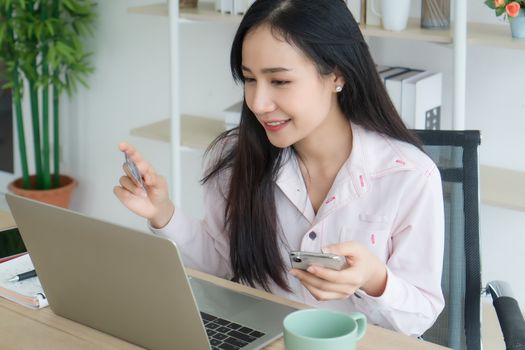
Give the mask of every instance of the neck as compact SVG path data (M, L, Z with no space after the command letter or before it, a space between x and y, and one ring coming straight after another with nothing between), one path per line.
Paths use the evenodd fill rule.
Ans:
M320 127L311 135L295 144L294 147L300 158L307 168L327 169L340 168L350 155L352 147L352 131L350 122L341 113L339 116L334 118L329 122L325 123Z

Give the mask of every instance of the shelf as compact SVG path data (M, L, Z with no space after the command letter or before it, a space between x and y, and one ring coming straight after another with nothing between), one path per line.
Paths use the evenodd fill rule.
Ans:
M226 129L223 121L215 119L185 115L181 115L181 146L189 149L198 150L205 150L216 137ZM132 129L129 133L132 135L169 143L171 138L170 134L171 126L169 118L145 126Z
M419 18L411 18L406 29L400 32L387 31L378 25L360 25L361 30L365 36L383 38L393 38L407 40L422 41L435 43L450 44L453 42L452 33L450 30L443 30L421 29ZM469 45L498 47L514 49L525 49L525 40L515 39L511 37L509 25L505 25L478 23L472 22L468 24L468 41ZM205 21L239 23L242 17L241 15L233 15L220 13L214 10L214 3L199 2L197 8L184 8L180 9L180 18L192 21ZM162 16L168 16L168 3L159 3L150 5L129 8L127 12L138 14Z
M215 11L213 3L199 2L197 8L179 8L180 13L179 14L180 18L192 21L201 21L224 22L238 23L241 21L242 15L237 15L225 14ZM168 3L161 3L155 4L137 7L132 7L128 9L129 13L160 16L168 16L169 14Z
M360 28L364 36L384 38L393 38L407 40L421 41L446 44L452 44L452 35L450 30L438 30L424 29L420 27L420 22L419 18L410 18L408 22L407 27L405 30L397 32L384 30L380 25L360 25Z
M480 177L481 199L483 203L514 210L525 211L525 172L518 171L495 167L482 165L480 168Z
M129 7L128 9L128 13L145 15L164 16L168 16L168 3L155 3L157 4L143 5L145 6Z
M480 23L468 23L468 42L472 45L496 47L515 49L525 49L525 40L512 38L509 25L486 24Z
M452 39L449 31L430 30L420 28L419 23L419 19L415 18L409 20L408 28L401 32L395 32L387 31L378 26L359 26L365 36L391 38L396 38L441 43L451 43ZM215 11L213 3L199 2L197 8L180 8L180 18L192 21L202 21L223 22L238 23L242 20L242 15L237 15L225 14ZM164 16L168 16L168 3L160 3L149 5L129 8L127 12L138 14Z

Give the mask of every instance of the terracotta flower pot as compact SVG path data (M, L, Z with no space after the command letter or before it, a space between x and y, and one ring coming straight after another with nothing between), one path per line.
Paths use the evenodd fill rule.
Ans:
M17 179L9 184L8 189L13 193L28 198L64 208L68 208L70 203L71 196L73 191L78 185L77 181L71 177L64 175L60 175L60 187L48 190L30 189L26 189L22 188L22 178ZM30 176L30 181L33 185L36 183L36 176Z

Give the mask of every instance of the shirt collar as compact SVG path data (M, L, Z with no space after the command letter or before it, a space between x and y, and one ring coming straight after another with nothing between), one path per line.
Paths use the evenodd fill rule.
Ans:
M371 189L373 185L372 179L412 168L411 164L396 147L395 142L388 137L373 131L368 130L357 124L351 123L353 137L351 154L340 169L328 194L324 204L334 204L325 208L321 207L317 215L318 217L330 207L335 208L353 199L365 196ZM305 183L300 170L296 154L289 148L284 151L288 153L277 177L276 184L291 202L309 219L313 214L313 209L305 209L304 203L309 202Z

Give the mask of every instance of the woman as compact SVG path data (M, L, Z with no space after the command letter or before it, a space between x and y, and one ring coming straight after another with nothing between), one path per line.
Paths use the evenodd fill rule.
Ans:
M370 322L411 335L420 335L433 324L444 305L440 284L443 254L444 219L440 176L436 166L419 148L417 139L407 130L389 99L358 26L342 0L258 0L245 14L234 39L231 54L231 66L234 78L244 86L244 104L239 127L220 136L210 147L208 167L204 178L205 216L203 221L192 220L179 211L169 199L166 181L127 143L119 147L135 161L143 176L146 193L124 176L114 191L123 204L136 213L148 219L152 231L176 241L180 248L186 265L316 306L347 311L362 311ZM288 253L293 250L328 252L345 256L349 266L341 272L311 265L306 271L290 268Z

